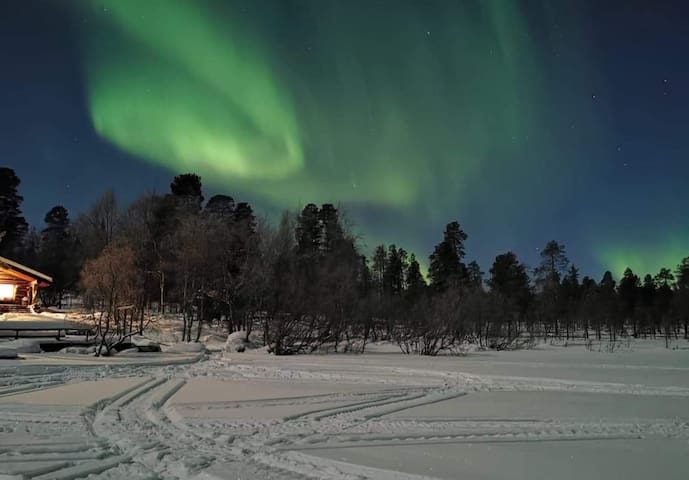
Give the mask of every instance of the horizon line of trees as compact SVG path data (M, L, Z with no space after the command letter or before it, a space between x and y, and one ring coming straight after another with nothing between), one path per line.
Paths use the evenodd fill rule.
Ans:
M430 257L428 274L425 278L415 255L394 244L377 246L370 257L364 254L336 206L308 204L297 213L285 212L276 226L256 217L250 204L219 194L204 202L201 178L191 173L175 176L167 194L145 194L124 208L108 190L88 210L72 221L65 207L58 205L47 211L43 230L30 229L21 212L20 180L12 169L0 167L0 255L13 257L53 276L53 285L41 292L43 304L61 307L66 294L79 294L92 314L102 346L107 352L132 335L143 333L151 313L179 313L183 341L199 341L206 324L224 325L228 332L260 330L275 354L309 352L325 348L363 351L368 342L382 339L395 340L404 352L434 355L472 342L483 348L515 348L539 338L580 338L615 341L621 337L664 337L667 345L671 339L689 339L689 256L681 260L674 270L667 268L641 278L628 268L618 283L607 270L600 281L583 276L569 260L564 245L552 240L541 251L539 264L532 271L511 251L497 255L487 275L475 261L465 263L467 235L456 220L448 223Z

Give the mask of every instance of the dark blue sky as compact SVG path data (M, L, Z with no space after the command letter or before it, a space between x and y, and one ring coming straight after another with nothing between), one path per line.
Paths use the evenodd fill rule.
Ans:
M199 9L215 18L208 28L226 28L246 43L251 40L272 73L271 83L291 104L298 127L305 172L273 183L263 178L238 178L200 165L207 196L224 192L256 204L258 210L271 213L309 201L342 203L368 243L395 242L425 258L439 238L445 222L458 219L469 235L467 254L488 269L493 256L510 248L532 266L537 260L537 249L553 238L566 244L571 259L586 273L599 277L606 267L617 271L627 264L641 270L673 265L689 253L688 137L689 131L689 3L676 1L536 2L438 2L301 2L199 2ZM82 26L106 21L112 30L127 28L127 19L109 20L108 1L93 1L93 9L75 10L73 2L23 0L0 3L0 159L20 175L24 214L36 227L53 204L64 204L75 217L107 189L113 189L124 203L149 190L165 192L180 163L141 155L135 148L93 128L94 109L89 99L89 69L107 68L132 71L125 58L87 58L95 37ZM124 52L142 38L133 36L115 47ZM172 84L177 80L174 65L164 67ZM499 61L484 60L498 47L502 51ZM97 40L122 41L104 31ZM174 9L161 9L159 15L175 15ZM118 90L127 98L126 84Z

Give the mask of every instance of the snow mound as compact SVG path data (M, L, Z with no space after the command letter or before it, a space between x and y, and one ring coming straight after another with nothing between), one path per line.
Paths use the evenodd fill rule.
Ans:
M174 345L166 350L167 353L197 353L205 351L205 344L198 342L194 343L182 343Z
M135 346L139 347L140 346L145 346L158 345L158 343L146 337L138 335L136 335L131 337L131 343Z
M202 343L206 346L206 349L210 352L223 352L227 336L226 334L212 333L201 338Z
M202 337L202 341L204 344L213 343L217 343L224 344L226 340L227 336L216 333L212 333Z
M390 341L386 340L380 340L378 341L370 342L365 345L365 352L370 353L399 353L400 351L399 345L395 342Z
M15 349L11 348L0 347L0 359L15 359L18 357L18 353Z
M52 308L42 310L37 316L59 319L67 319L67 314L71 312L58 309L50 307Z
M81 347L75 346L67 347L59 351L59 353L68 354L78 354L83 355L90 354L94 354L96 350L96 346Z
M38 330L42 328L47 330L62 329L82 329L89 326L73 320L67 319L62 315L49 315L25 313L5 313L0 316L0 324L6 329L28 329Z
M120 351L115 354L119 356L122 355L126 355L137 354L140 352L138 348L136 347L132 347L134 348L128 348Z
M248 349L252 350L263 347L263 343L262 338L254 333L250 333L248 341L246 339L247 335L246 331L237 331L227 336L224 348L224 353L230 353L243 352Z
M150 339L146 337L137 335L131 338L131 342L136 348L137 352L160 352L161 348L159 343Z
M42 353L40 346L41 339L23 338L1 343L0 346L3 348L10 349L14 350L19 353Z

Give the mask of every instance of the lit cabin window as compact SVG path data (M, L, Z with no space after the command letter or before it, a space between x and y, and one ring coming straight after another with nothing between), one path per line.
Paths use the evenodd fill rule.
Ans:
M0 284L0 300L13 300L15 296L15 292L16 286L12 284Z

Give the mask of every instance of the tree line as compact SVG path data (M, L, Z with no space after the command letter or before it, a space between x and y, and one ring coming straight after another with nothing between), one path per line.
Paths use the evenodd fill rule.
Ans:
M144 194L128 206L121 206L112 192L106 192L85 212L72 221L65 207L57 205L47 212L42 230L30 229L21 212L20 180L12 169L0 170L0 254L22 261L54 277L53 285L42 292L42 304L61 306L66 294L77 294L92 313L102 345L108 350L131 335L141 333L154 313L177 313L183 340L198 342L206 325L224 326L227 331L261 332L274 354L300 353L326 349L363 351L369 341L394 340L404 352L432 355L474 344L484 348L507 349L527 345L539 338L615 340L625 337L689 338L689 256L672 269L663 267L657 274L640 277L628 268L617 282L608 270L599 281L581 275L567 257L565 246L552 240L541 251L539 264L531 270L512 251L497 255L486 275L476 262L466 262L465 243L468 237L457 221L449 222L430 256L428 275L424 276L416 256L395 244L377 246L369 258L334 204L308 204L297 212L285 212L276 226L256 216L249 202L236 202L230 195L216 195L204 202L201 178L193 173L174 176L168 194Z

